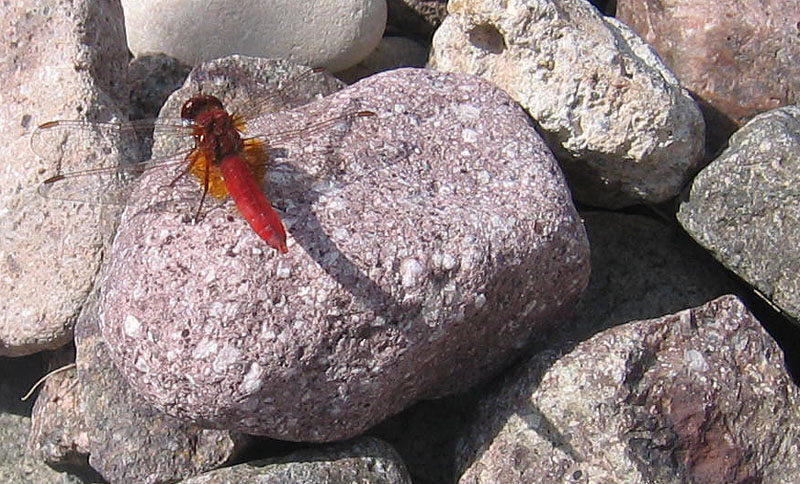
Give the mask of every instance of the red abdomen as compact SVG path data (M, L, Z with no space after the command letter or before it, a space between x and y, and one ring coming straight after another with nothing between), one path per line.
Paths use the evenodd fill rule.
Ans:
M240 154L232 154L224 157L219 164L221 172L229 193L243 217L250 225L256 233L272 247L283 253L288 252L286 241L286 233L282 223L249 167Z

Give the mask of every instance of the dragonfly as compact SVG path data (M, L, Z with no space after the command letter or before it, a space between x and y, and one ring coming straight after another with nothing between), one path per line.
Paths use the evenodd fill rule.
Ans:
M149 170L178 166L179 172L166 188L174 187L178 181L191 174L198 181L193 220L198 220L208 197L220 200L230 197L243 217L259 237L280 253L288 253L286 231L280 217L261 186L269 160L267 147L360 118L376 116L375 112L367 110L354 111L279 133L248 135L247 123L270 109L265 106L274 106L276 101L307 78L318 73L321 69L310 69L241 114L230 113L218 97L200 92L192 96L182 104L180 119L139 120L128 122L52 121L40 125L33 133L31 142L33 151L44 158L53 160L78 159L82 169L75 169L68 163L60 163L56 174L43 181L38 190L41 196L52 199L125 205L132 182ZM151 129L154 137L175 136L192 140L193 146L189 149L144 160L140 159L142 148L140 141ZM80 154L65 159L63 152L76 144Z

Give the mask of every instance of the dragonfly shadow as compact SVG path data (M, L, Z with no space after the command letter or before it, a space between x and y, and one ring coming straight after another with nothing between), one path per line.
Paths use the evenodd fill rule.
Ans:
M413 320L422 312L422 305L418 303L409 304L400 302L403 298L401 294L393 294L374 281L352 260L346 255L328 234L330 228L325 228L313 209L322 194L312 188L313 176L291 166L292 187L303 187L302 193L294 192L288 194L297 204L292 211L292 215L303 222L289 229L294 239L325 272L343 287L364 307L385 318L390 321Z

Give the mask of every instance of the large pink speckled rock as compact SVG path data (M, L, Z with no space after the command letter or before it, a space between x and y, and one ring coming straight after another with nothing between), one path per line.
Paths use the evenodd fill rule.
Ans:
M268 248L227 203L193 226L179 213L154 212L161 188L172 180L180 166L150 174L124 215L103 285L102 332L119 370L145 399L171 415L208 425L291 440L326 441L350 437L417 401L462 390L495 374L563 309L572 305L588 281L587 238L557 164L521 109L504 93L477 77L405 68L378 75L297 110L267 116L252 124L252 133L269 127L280 132L358 109L370 109L378 115L285 140L269 150L276 158L266 186L289 231L288 255ZM174 108L204 78L203 92L213 92L226 66L217 63L212 77L201 67L170 105ZM235 59L227 68L233 79Z

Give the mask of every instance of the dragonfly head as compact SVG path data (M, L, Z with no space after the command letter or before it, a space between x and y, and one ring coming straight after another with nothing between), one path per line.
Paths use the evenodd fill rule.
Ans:
M181 112L181 117L185 120L193 121L200 115L211 110L224 110L222 102L215 96L203 94L199 94L192 97L184 103Z

